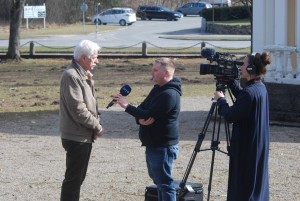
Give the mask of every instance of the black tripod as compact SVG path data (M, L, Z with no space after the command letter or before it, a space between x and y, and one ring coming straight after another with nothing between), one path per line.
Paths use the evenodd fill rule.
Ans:
M220 143L219 139L220 133L221 123L222 119L220 115L217 114L217 110L218 106L216 101L212 101L212 104L207 117L203 128L201 132L198 136L198 139L193 152L187 168L183 178L180 184L180 188L177 200L180 200L187 181L189 175L195 160L196 156L198 152L203 151L212 150L212 155L209 180L208 189L207 201L211 200L210 199L210 194L212 181L214 162L215 156L215 152L218 151L225 154L229 155L230 139L230 131L229 124L225 121L224 121L226 137L227 147L227 152L221 150L218 146ZM211 121L212 117L214 117L212 136L211 145L209 149L206 149L200 150L200 148L204 139L209 125ZM231 98L232 98L231 92L230 94ZM217 122L218 120L218 124L217 126ZM216 132L217 129L217 134Z

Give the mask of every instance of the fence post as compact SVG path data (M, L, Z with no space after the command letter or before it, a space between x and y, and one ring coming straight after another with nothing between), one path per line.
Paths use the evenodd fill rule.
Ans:
M206 29L207 24L206 23L206 19L202 17L201 26L201 32L204 33L205 33L207 28Z
M34 43L32 40L30 43L30 56L33 56L35 53L35 48Z
M147 56L147 43L144 41L142 44L142 56L145 57Z

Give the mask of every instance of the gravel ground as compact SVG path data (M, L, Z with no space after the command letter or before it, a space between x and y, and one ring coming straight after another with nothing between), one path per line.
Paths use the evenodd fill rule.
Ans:
M17 118L13 121L0 119L0 200L11 201L55 201L59 200L61 183L63 179L65 167L65 153L61 145L58 129L58 114L51 113L33 118ZM94 143L88 173L81 192L81 200L88 201L144 201L145 186L153 184L147 175L144 156L144 148L140 146L137 134L138 128L133 118L117 107L113 107L108 110L102 108L102 119L105 130L105 135ZM270 167L270 186L271 200L282 201L299 200L300 168L299 164L300 154L300 129L296 127L271 126ZM174 174L176 179L182 179L196 144L199 134L202 130L211 103L209 97L199 97L195 98L182 98L181 129L181 134L179 158L175 161ZM189 176L188 181L202 183L204 190L204 199L207 200L209 175L212 158L212 152L209 148L212 139L210 127L207 132L201 148L209 151L201 151L197 153L196 159ZM228 165L228 155L216 151L212 182L212 188L210 194L210 200L222 201L226 200ZM219 149L226 151L225 133L221 131Z

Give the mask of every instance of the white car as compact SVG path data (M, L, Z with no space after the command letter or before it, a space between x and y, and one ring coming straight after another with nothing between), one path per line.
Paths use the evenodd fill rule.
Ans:
M120 24L121 26L132 25L135 21L136 23L136 13L130 8L112 8L104 11L99 14L92 17L92 22L99 25L104 24L102 25L111 24Z

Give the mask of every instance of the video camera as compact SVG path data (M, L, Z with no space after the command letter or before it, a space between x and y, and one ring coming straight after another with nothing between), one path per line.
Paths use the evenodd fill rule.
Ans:
M217 81L216 85L218 90L222 90L222 92L226 84L228 84L229 80L234 79L239 79L240 72L239 67L239 66L243 64L243 61L233 60L234 55L227 53L225 53L215 52L215 50L210 48L203 48L200 55L210 61L210 63L201 63L200 66L200 75L212 74L216 77L215 78Z

